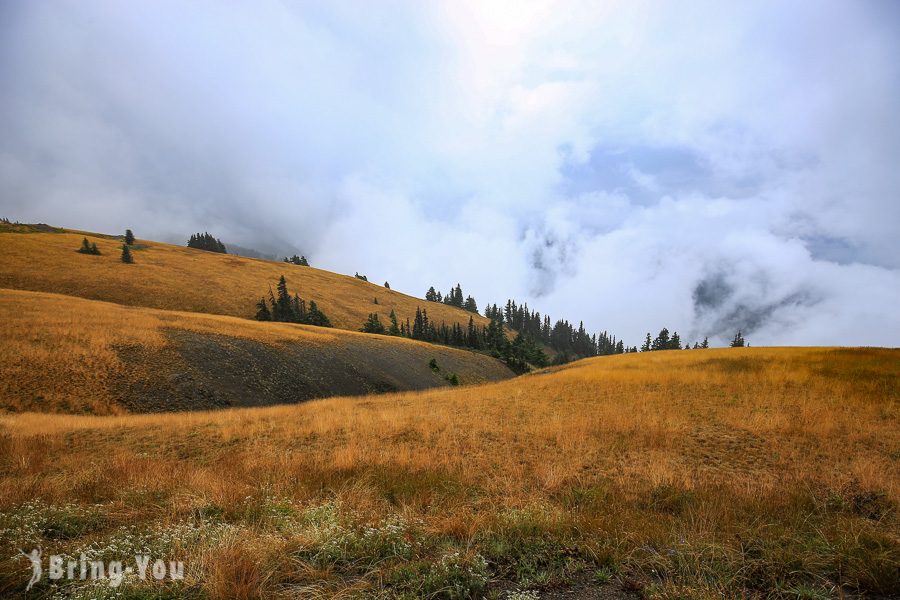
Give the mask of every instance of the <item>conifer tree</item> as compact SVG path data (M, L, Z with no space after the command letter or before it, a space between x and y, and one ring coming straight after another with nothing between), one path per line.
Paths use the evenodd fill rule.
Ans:
M650 333L648 332L645 339L644 343L641 347L640 351L643 352L649 351L651 350L652 342Z
M310 301L307 319L308 324L324 327L330 327L332 326L327 316L319 310L315 301Z
M101 255L101 252L97 246L95 242L91 244L90 253L90 254L95 255Z
M276 304L277 308L275 312L276 320L285 322L292 321L292 299L288 292L286 282L284 275L281 276L277 285L277 295Z
M256 320L261 321L272 321L272 316L267 304L266 300L263 296L256 305L257 311L255 316Z
M306 323L307 315L305 301L300 298L298 294L295 293L292 303L292 311L293 321L299 323Z
M738 330L735 336L730 343L730 347L734 348L735 347L745 347L745 339L743 338L741 330Z
M388 332L389 335L394 336L399 336L402 334L401 329L398 325L398 321L394 310L392 309L389 316L390 322L390 326Z
M128 264L133 264L134 260L131 253L128 245L123 245L122 249L121 262Z
M389 282L385 281L384 286L387 289L391 289Z
M366 321L360 331L368 333L379 334L385 334L386 331L384 325L380 321L377 313L370 313Z
M425 295L425 300L433 302L437 301L437 294L434 287L432 285L428 290Z
M132 231L133 230L127 229L125 235L125 244L131 246L129 245L134 245L135 241L135 237Z
M651 346L651 350L657 351L660 350L665 350L669 348L670 341L670 337L669 332L667 328L663 328L658 335L654 340Z
M700 346L701 349L708 349L709 347L708 337L704 337L704 339L701 345Z
M87 238L83 238L82 245L78 252L84 254L91 254L93 253L91 249L90 243L88 242Z

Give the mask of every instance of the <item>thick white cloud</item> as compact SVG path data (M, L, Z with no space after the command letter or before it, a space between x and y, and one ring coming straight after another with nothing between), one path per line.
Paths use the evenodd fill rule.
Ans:
M390 281L394 288L419 294L432 283L445 290L458 281L483 304L514 296L559 318L583 319L590 329L608 329L636 345L645 332L667 326L689 336L723 339L742 326L754 344L807 343L899 344L900 319L889 303L900 295L900 169L900 84L898 11L891 3L767 2L738 5L715 2L473 2L437 3L334 3L329 6L271 1L247 5L212 2L7 2L0 9L0 211L14 218L105 230L140 226L143 235L168 238L207 228L229 241L270 251L303 251L319 266Z

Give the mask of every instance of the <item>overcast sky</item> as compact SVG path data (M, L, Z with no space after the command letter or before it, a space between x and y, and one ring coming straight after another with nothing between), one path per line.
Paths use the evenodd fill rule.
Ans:
M106 232L132 227L140 237L182 241L194 230L208 230L226 241L274 253L303 252L315 266L350 274L356 271L420 297L430 284L444 291L457 281L483 305L513 297L556 318L582 319L591 330L607 329L637 346L645 332L676 328L684 338L723 341L741 327L752 344L900 344L900 5L890 0L735 2L547 1L349 2L9 1L0 2L0 216Z

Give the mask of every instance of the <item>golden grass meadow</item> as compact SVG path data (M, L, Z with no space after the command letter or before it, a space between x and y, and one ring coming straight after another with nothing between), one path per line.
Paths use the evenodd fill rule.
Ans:
M280 347L288 342L323 349L355 340L427 368L428 357L468 364L475 374L491 357L404 340L246 319L262 287L284 270L337 321L354 329L370 309L372 285L325 272L146 243L135 265L121 266L110 239L96 237L105 257L75 255L81 234L0 234L1 293L0 407L0 597L57 598L489 598L523 600L542 598L892 598L900 595L900 350L865 348L746 348L653 352L592 358L506 380L419 391L334 397L280 406L141 414L129 413L111 385L122 369L120 347L139 347L150 354L168 349L172 329ZM155 580L126 575L116 587L107 580L42 578L27 592L32 547L50 555L108 561L144 554L184 564L183 578ZM424 302L381 289L382 310Z
M0 225L0 288L6 288L57 293L132 306L253 318L256 302L284 275L292 293L296 291L307 301L316 301L338 328L358 330L370 312L376 312L385 323L392 308L401 321L413 318L417 307L428 308L430 319L466 326L471 316L480 325L488 322L485 317L442 304L432 303L383 287L382 282L373 283L311 267L303 267L277 262L208 252L139 239L134 254L136 263L123 270L120 263L121 239L87 232L31 233L1 234L14 225ZM98 246L103 256L84 255L76 253L84 237Z

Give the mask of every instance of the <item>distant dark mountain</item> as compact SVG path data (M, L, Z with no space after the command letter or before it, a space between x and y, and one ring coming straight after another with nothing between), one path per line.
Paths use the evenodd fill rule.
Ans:
M229 253L232 254L245 257L269 260L279 260L278 255L269 254L250 248L243 247L232 243L225 243Z

